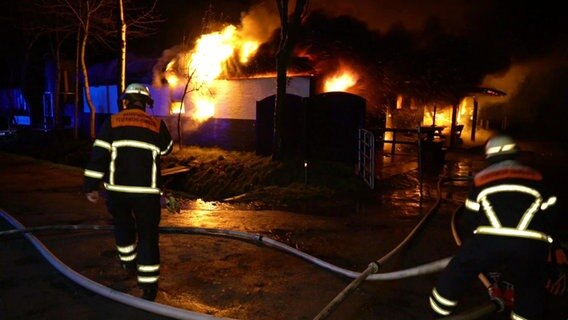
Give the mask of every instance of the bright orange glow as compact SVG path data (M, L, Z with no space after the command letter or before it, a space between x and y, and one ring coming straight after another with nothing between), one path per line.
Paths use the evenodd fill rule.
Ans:
M217 78L223 71L223 63L227 61L233 54L235 49L233 40L236 28L231 25L219 32L215 32L204 35L199 39L198 39L188 67L189 68L188 73L193 75L196 81L210 82Z
M428 126L434 124L437 126L447 127L443 131L444 134L449 134L450 129L452 122L452 117L453 107L450 105L425 105L424 110L423 125ZM470 120L473 108L472 103L468 103L468 99L463 99L458 106L456 117L456 125L465 125L464 130L470 130Z
M183 109L196 121L202 122L215 115L215 96L211 89L214 80L227 76L227 66L231 59L238 59L238 63L246 64L259 48L260 42L254 39L245 39L234 25L229 25L221 30L202 35L197 41L194 48L188 52L178 57L167 65L164 76L170 87L175 88L186 85L183 80L188 78L191 82L187 89L187 98ZM179 101L175 107L172 102L171 111L179 114ZM186 68L182 72L173 67L177 64Z
M396 105L396 109L402 109L403 97L400 95L397 96Z
M166 68L165 75L166 81L172 86L174 86L178 84L179 83L179 79L178 77L172 69L175 61L170 61L167 66Z
M180 102L172 102L170 105L170 113L173 114L185 113L185 106ZM180 108L181 105L181 110Z
M346 69L342 69L338 74L334 75L329 78L325 80L324 88L324 92L341 91L346 92L357 83L358 75L351 71Z
M214 115L215 109L215 102L213 98L209 96L205 96L195 100L196 110L192 116L196 121L202 122L208 119Z
M447 127L443 131L443 133L448 133L451 125L452 113L452 105L438 105L434 106L430 105L426 105L424 108L423 126L429 126L435 124L436 126Z
M257 41L247 41L249 42L244 42L240 50L240 62L244 64L246 64L249 60L252 55L258 50L259 44Z

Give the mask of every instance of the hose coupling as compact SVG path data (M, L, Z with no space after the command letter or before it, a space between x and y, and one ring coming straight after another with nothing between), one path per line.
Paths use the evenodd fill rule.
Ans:
M370 268L372 273L374 273L378 272L378 271L380 267L378 263L376 262L371 262L368 267Z

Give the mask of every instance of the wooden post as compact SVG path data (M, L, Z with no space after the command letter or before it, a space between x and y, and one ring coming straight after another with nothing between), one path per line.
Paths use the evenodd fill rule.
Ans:
M451 148L455 147L456 143L456 126L458 106L459 101L452 103L452 115L450 133L450 148Z
M394 156L395 152L396 142L396 130L394 130L392 131L392 135L391 152L391 156Z
M478 101L476 96L473 96L473 112L472 116L471 135L471 140L472 142L475 141L476 130L478 111Z

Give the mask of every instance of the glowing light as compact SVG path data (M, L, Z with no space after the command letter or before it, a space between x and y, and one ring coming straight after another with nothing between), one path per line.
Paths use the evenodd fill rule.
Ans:
M397 96L396 105L396 109L402 109L403 97L400 95Z
M202 97L202 98L195 101L196 107L196 111L192 114L192 118L196 120L201 122L206 120L214 115L215 111L215 102L212 97L211 97L205 96L207 97Z
M183 80L188 78L191 82L187 89L188 95L183 108L185 113L189 113L194 120L201 122L215 115L215 95L211 88L215 80L227 75L227 67L232 59L237 62L245 65L258 49L261 42L254 39L244 39L237 28L230 24L221 30L202 35L196 42L196 46L184 54L179 55L167 65L164 76L169 86L174 88L187 85ZM171 105L172 113L179 113L179 102ZM176 65L184 68L176 68Z
M199 81L210 82L217 78L223 71L223 63L229 59L233 54L235 49L233 39L236 28L231 25L219 32L215 32L204 35L197 41L195 49L189 64L189 74L191 74Z
M167 66L165 72L165 77L168 84L172 86L176 86L178 84L179 80L178 76L177 76L173 70L173 66L175 62L176 61L170 61Z
M171 102L170 107L170 113L173 114L185 113L185 105L181 105L183 104L180 102Z
M244 64L246 64L249 60L252 55L258 50L259 44L257 41L244 42L240 50L240 62Z
M345 92L356 84L358 79L357 75L351 71L346 69L343 69L337 74L326 79L324 86L324 92L341 91Z

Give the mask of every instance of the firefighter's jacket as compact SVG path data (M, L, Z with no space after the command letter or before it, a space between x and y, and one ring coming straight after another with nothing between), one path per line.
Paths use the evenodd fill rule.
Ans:
M84 192L90 192L98 189L100 181L104 181L104 188L110 191L143 194L160 194L162 185L161 184L160 157L171 152L173 144L171 136L164 122L147 114L144 110L131 108L122 111L112 116L104 122L93 145L90 159L84 171Z
M525 166L514 160L506 160L489 166L475 175L472 187L465 203L465 220L476 235L493 235L507 237L527 238L551 243L555 232L553 228L556 214L555 210L556 197L549 192L544 183L542 174L535 169Z

